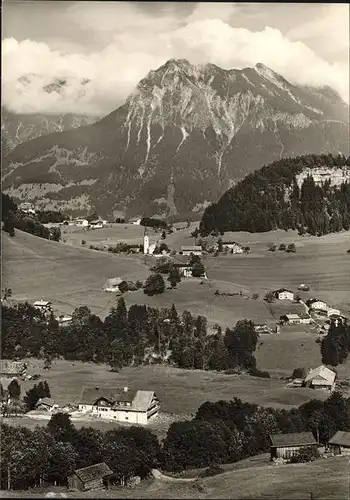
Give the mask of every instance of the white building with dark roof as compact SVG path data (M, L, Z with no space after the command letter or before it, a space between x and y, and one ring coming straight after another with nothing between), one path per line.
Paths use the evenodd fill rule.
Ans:
M188 256L192 254L195 255L202 255L202 250L201 246L195 245L191 246L181 246L180 254Z
M116 389L110 388L102 389L99 387L92 387L83 389L78 406L79 411L92 414L94 416L108 420L115 420L121 422L127 422L145 425L149 422L149 420L157 415L159 410L159 401L153 391L134 390L130 390L126 387L123 389Z
M305 386L315 389L323 389L331 391L334 389L335 385L336 373L325 366L321 365L314 369L310 370L308 374L305 379Z

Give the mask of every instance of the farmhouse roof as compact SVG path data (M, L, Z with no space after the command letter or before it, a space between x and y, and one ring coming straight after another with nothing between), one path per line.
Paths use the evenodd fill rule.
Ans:
M181 250L184 251L200 251L202 250L201 246L195 245L191 246L181 246Z
M241 247L241 244L237 243L238 242L227 240L229 241L222 241L222 244L225 245L236 245Z
M94 404L97 400L102 398L105 399L112 404L120 402L131 403L130 410L141 411L147 411L154 395L154 391L129 390L125 391L121 389L110 389L84 388L79 403L82 404Z
M51 304L51 302L50 301L38 300L39 301L35 301L33 305L36 306L47 306Z
M74 472L83 483L89 482L98 479L103 478L114 473L112 471L105 462L101 463L97 464L76 470Z
M321 378L325 380L329 385L333 385L336 375L336 373L323 365L320 365L320 366L314 369L309 372L305 379L305 383L311 381L316 378Z
M350 447L350 432L341 431L337 431L335 435L333 436L329 442L329 444L334 445L339 445L341 446Z
M317 444L316 440L311 432L304 432L300 433L296 433L276 434L270 435L270 438L272 447L296 446L301 445L313 445Z
M53 407L54 405L54 400L52 398L44 397L39 399L36 405L37 406L41 404L43 404L47 406Z
M22 373L26 368L25 362L15 361L0 360L0 373L5 374L11 375L15 375L19 373Z
M288 319L289 320L293 320L300 319L300 316L297 314L287 314L281 317L285 318L284 317Z
M285 292L294 293L290 290L285 288L281 288L274 291L274 293L277 293L275 294Z

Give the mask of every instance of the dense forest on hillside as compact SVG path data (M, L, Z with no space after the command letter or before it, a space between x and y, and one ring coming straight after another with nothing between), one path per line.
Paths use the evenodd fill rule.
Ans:
M321 235L342 230L348 230L350 226L350 182L345 182L337 186L332 186L329 178L320 184L316 184L312 175L308 175L299 186L296 177L306 169L329 168L336 170L345 167L350 167L350 159L342 155L334 156L330 155L310 155L279 160L247 176L235 186L229 189L216 204L212 204L205 210L200 226L200 231L203 236L215 231L223 232L231 231L263 232L278 229L296 229L301 234L308 233L314 235Z
M40 212L35 215L26 213L19 209L18 207L11 197L3 193L1 195L2 214L3 230L8 233L11 237L15 237L15 228L42 238L57 241L59 241L61 237L61 231L59 227L46 228L43 223L49 222L49 218L54 214L57 216L55 222L61 222L63 219L63 215L59 212Z
M143 305L132 305L128 311L122 296L103 322L86 307L80 307L73 312L71 324L61 327L52 314L49 318L27 303L2 308L2 357L14 359L29 356L39 357L49 360L62 356L66 359L108 363L112 370L118 370L124 366L146 364L154 362L171 364L178 367L189 369L222 370L230 369L246 370L250 373L269 376L256 370L256 361L254 355L258 339L253 322L247 320L239 321L232 329L228 328L223 333L219 327L214 335L207 335L207 319L202 316L194 316L187 310L180 317L174 305L169 309L159 309L147 307Z
M5 489L25 489L45 485L67 485L67 478L75 470L105 461L112 471L111 482L125 482L136 474L143 478L147 477L153 468L179 472L188 469L209 467L201 475L211 475L222 471L217 464L236 462L269 450L269 434L311 431L319 443L326 444L337 430L350 431L350 398L345 398L335 391L326 401L311 400L297 408L285 409L264 407L244 402L237 398L230 401L204 402L192 420L174 422L169 428L165 440L161 443L151 431L140 426L120 427L103 432L93 427L75 428L67 412L54 414L46 426L38 426L31 430L23 426L12 426L1 423L1 443L0 488ZM305 462L317 457L319 452L315 451L310 456L305 453L292 457L291 462Z

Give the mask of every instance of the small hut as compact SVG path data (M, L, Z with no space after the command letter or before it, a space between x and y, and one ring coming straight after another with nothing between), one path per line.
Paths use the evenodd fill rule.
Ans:
M76 470L74 472L68 479L69 489L73 489L81 491L86 491L100 489L104 488L104 479L113 474L112 470L109 468L105 462L97 464Z

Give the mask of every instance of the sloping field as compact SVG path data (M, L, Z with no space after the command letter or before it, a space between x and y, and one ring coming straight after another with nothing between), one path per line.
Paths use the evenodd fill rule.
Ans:
M100 291L107 278L119 277L133 280L146 278L149 273L148 269L140 262L130 257L109 254L70 246L36 237L30 234L16 230L16 236L12 238L2 232L3 287L11 287L14 299L32 301L43 298L52 301L54 308L67 310L71 312L72 308L85 304L91 307L94 313L107 307L111 300L115 302L115 297ZM71 301L69 296L76 296L75 300ZM94 300L88 300L92 295Z
M216 499L225 498L229 499L304 500L346 500L348 496L348 478L349 470L348 457L338 457L325 460L321 459L311 463L276 466L269 465L253 466L232 471L212 477L186 483L177 480L169 482L161 479L143 481L140 485L133 489L125 488L114 488L108 491L90 492L69 492L64 488L50 488L46 490L40 490L21 492L21 498L42 497L50 490L64 492L68 498L127 498L174 499L181 498ZM2 498L19 496L16 492L1 491Z

